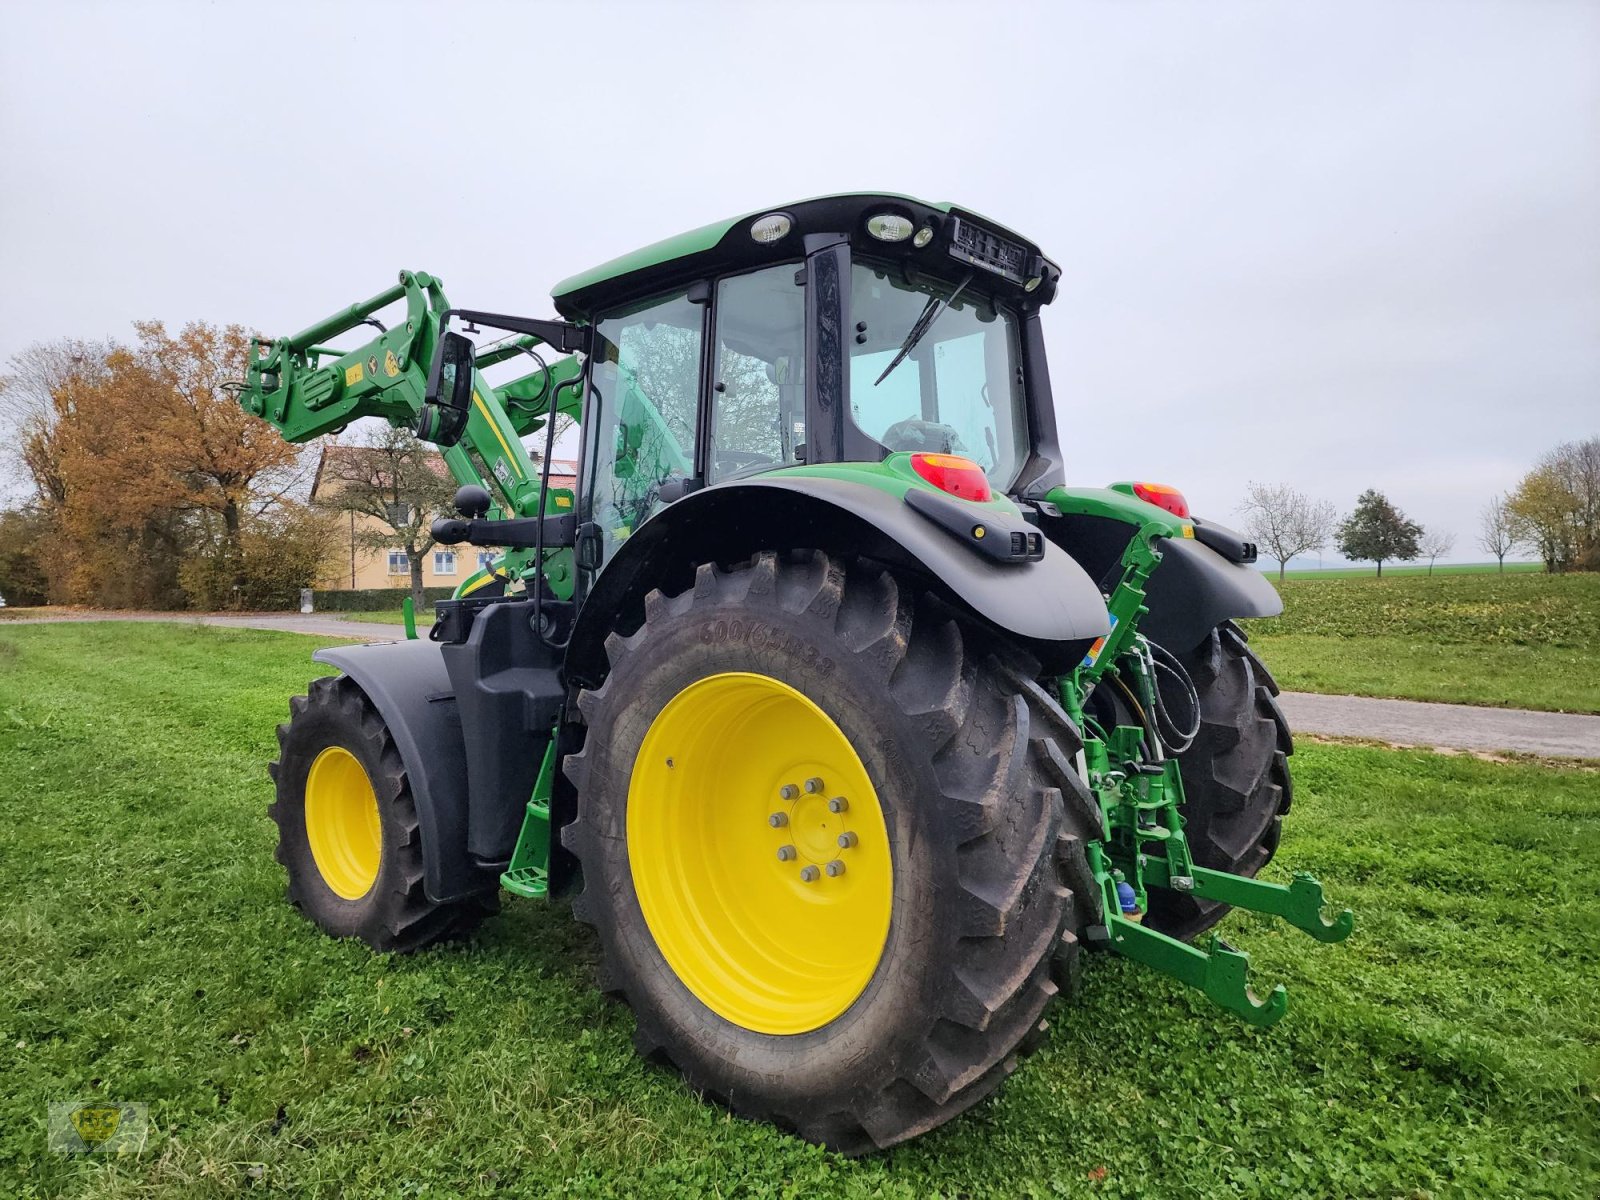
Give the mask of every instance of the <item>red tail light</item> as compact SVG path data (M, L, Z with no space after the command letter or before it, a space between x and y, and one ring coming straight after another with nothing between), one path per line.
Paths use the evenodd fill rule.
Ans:
M932 453L913 453L910 457L910 465L920 477L939 489L963 499L983 502L992 499L992 491L983 469L976 462L961 456Z
M1190 510L1185 497L1179 490L1167 485L1144 482L1135 482L1132 486L1136 496L1167 511L1180 518L1186 519L1190 517Z

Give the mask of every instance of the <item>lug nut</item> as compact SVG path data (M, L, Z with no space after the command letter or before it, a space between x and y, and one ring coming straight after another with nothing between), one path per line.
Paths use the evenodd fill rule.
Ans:
M841 861L836 859L829 862L826 866L826 873L831 877L836 877L842 875L845 871L845 864Z
M847 831L839 835L837 839L838 846L843 849L849 849L855 847L858 841L856 833Z
M798 795L798 789L792 784L784 784L780 790L780 797L785 800L794 800Z
M840 796L829 800L827 806L830 812L836 814L841 813L847 810L849 806L847 801L844 797Z
M788 815L782 812L773 812L768 819L770 827L779 828L786 826L789 820Z
M792 845L784 845L778 849L778 859L785 862L794 860L797 856L796 848Z
M818 879L820 874L817 868L813 865L808 865L801 870L800 875L801 880L806 883L810 883L814 882Z
M819 777L813 777L806 780L804 786L806 792L810 794L820 793L824 787L823 780Z

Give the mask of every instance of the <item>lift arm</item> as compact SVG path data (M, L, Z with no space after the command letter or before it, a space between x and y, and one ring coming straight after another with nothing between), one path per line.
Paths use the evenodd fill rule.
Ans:
M346 308L288 338L253 340L240 402L245 411L269 421L290 442L297 443L340 430L361 417L379 417L396 426L416 427L426 405L429 377L451 310L439 279L422 272L402 271L396 286ZM460 441L440 448L455 481L487 488L494 498L491 519L532 517L572 511L571 493L541 494L540 473L519 439L542 428L552 411L577 418L581 402L581 360L573 354L544 360L554 341L557 353L577 345L579 330L557 323L461 313L509 328L539 329L479 355L475 364L471 406ZM482 369L524 353L537 364L535 370L495 389L482 377ZM325 343L363 325L375 326L378 335L354 349L332 348ZM515 580L526 572L533 552L510 552L501 570ZM404 323L385 329L374 314L403 299L406 307Z

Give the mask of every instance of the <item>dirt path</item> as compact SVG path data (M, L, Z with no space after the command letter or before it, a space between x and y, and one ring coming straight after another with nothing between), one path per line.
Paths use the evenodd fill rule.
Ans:
M1600 717L1398 700L1290 692L1280 698L1293 730L1298 733L1364 738L1391 743L1479 751L1512 751L1550 757L1600 758ZM334 614L304 616L297 614L239 614L75 613L36 618L0 619L0 625L107 620L187 622L298 633L325 639L391 641L403 636L400 626L348 621Z

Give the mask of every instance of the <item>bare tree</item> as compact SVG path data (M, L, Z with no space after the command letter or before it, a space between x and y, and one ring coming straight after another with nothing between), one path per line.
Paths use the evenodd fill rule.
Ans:
M423 587L423 556L435 545L430 528L434 517L450 514L455 484L438 452L403 428L385 427L370 445L328 446L322 465L321 502L327 508L372 517L375 526L368 532L355 534L358 543L374 549L403 548L407 558L413 599L420 608L425 602Z
M0 468L4 474L27 479L46 509L64 500L64 484L58 471L60 448L57 444L57 426L62 416L72 408L71 385L103 381L109 370L108 362L116 346L109 340L60 339L33 343L8 359L5 375L0 375Z
M1428 574L1431 576L1435 561L1450 552L1456 542L1456 534L1438 529L1430 529L1424 531L1418 542L1418 549L1420 556L1428 558Z
M1279 582L1283 580L1287 562L1295 556L1323 546L1332 535L1338 517L1332 503L1314 500L1286 484L1272 485L1250 482L1238 511L1245 516L1245 532L1252 540L1265 547L1279 563Z
M1482 550L1495 556L1499 569L1503 574L1505 557L1515 548L1519 541L1516 535L1516 520L1507 505L1507 496L1497 495L1491 499L1480 514L1478 545Z

